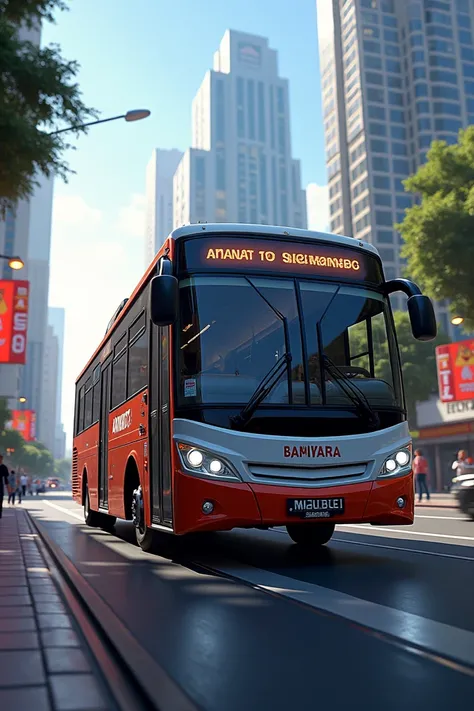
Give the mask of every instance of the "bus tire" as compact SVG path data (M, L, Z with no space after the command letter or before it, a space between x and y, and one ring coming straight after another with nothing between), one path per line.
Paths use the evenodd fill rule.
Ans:
M328 543L334 533L335 525L328 523L304 523L300 524L290 524L286 526L288 534L293 541L298 544L307 547L319 546Z
M90 501L88 485L86 480L85 486L84 497L84 504L83 508L84 512L84 520L87 525L93 527L100 527L101 523L101 513L91 510L90 505Z
M134 526L136 539L138 546L145 552L153 552L156 546L154 531L145 525L144 505L141 484L133 491L132 508L132 518Z

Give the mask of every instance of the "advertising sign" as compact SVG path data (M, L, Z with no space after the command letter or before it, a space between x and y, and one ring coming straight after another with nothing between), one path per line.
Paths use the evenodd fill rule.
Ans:
M34 441L36 437L36 413L32 410L15 410L11 412L12 418L7 427L9 429L15 430L20 433L26 442Z
M19 364L24 365L26 360L29 294L29 282L17 280L0 280L0 363Z
M438 376L439 394L442 402L454 402L474 399L474 340L472 339L436 347L436 357Z

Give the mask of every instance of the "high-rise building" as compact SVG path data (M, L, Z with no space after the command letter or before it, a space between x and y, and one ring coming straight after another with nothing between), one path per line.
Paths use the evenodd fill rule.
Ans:
M38 175L38 184L29 200L21 200L15 208L7 211L5 222L0 221L0 252L9 255L17 255L25 261L25 267L20 271L12 271L5 260L0 266L3 279L27 279L30 283L27 352L25 366L9 365L0 365L0 396L8 397L10 409L15 409L20 395L27 398L27 408L39 413L41 409L44 347L46 337L51 230L51 220L53 189L53 179ZM41 33L40 28L21 28L19 35L20 40L27 40L36 45L40 45ZM37 416L37 438L42 439L41 418Z
M146 235L145 256L146 268L150 264L159 249L173 228L173 177L183 154L182 152L176 149L166 150L154 149L146 171Z
M41 420L41 436L36 436L53 454L55 449L57 416L56 411L58 377L57 379L59 347L58 339L54 332L53 326L48 323L47 327L43 365L43 373L42 406L39 415L37 419Z
M474 2L468 0L317 0L319 46L330 209L330 227L332 231L369 241L377 247L384 262L387 278L399 275L405 265L400 255L401 237L392 226L403 220L405 212L413 203L412 195L406 193L402 182L425 161L428 148L435 138L455 144L460 128L474 123L474 39L471 28L474 24ZM457 333L450 324L446 302L436 305L437 315L445 332L455 338ZM403 308L403 300L396 296L395 307Z
M206 74L192 105L192 146L182 158L174 177L174 211L173 226L177 227L190 222L232 222L266 224L278 224L296 227L306 227L306 206L304 192L301 188L300 163L291 156L291 143L288 80L279 76L276 50L269 48L267 39L245 33L227 30L214 57L213 69Z
M53 332L57 339L58 348L57 355L56 382L56 391L55 414L56 425L55 430L55 440L53 454L56 459L62 459L65 455L65 434L62 422L62 390L63 368L63 360L65 329L65 309L56 307L49 307L48 312L48 324L52 327Z
M50 256L53 191L54 179L41 176L38 179L38 186L29 202L29 230L26 262L30 284L28 335L26 364L21 369L20 385L21 395L27 398L28 408L40 413L42 408L43 364L48 316L48 308ZM42 441L42 420L38 417L36 437Z

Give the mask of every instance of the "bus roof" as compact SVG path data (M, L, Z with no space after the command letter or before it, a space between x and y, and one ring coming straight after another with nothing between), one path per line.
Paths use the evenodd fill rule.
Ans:
M266 236L275 238L312 239L351 247L355 246L373 254L379 256L375 247L369 243L341 235L296 228L267 225L260 225L237 223L193 223L173 230L160 249L111 327L106 333L89 360L76 379L76 384L96 357L123 317L133 303L134 297L138 295L154 271L156 264L163 253L165 245L171 240L176 241L193 235L218 233L222 235L231 234L245 235L249 237L254 236Z
M310 239L348 246L356 246L378 256L378 251L372 244L349 237L337 234L304 229L269 225L260 225L236 223L198 223L183 226L172 231L170 238L174 240L178 240L192 235L206 233L235 234L251 236L286 237L301 239Z

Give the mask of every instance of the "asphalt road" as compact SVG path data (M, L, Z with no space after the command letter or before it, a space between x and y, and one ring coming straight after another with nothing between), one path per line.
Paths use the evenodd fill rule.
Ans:
M427 708L445 710L447 704L455 710L470 707L474 696L474 524L454 509L421 509L413 528L338 527L331 543L313 554L303 554L281 529L269 532L241 531L200 536L162 548L167 557L145 554L135 546L131 524L119 521L114 535L84 526L81 509L63 492L28 499L24 504L145 649L160 664L198 706L209 711L268 709L274 711L323 706L338 709L363 707L367 711Z

